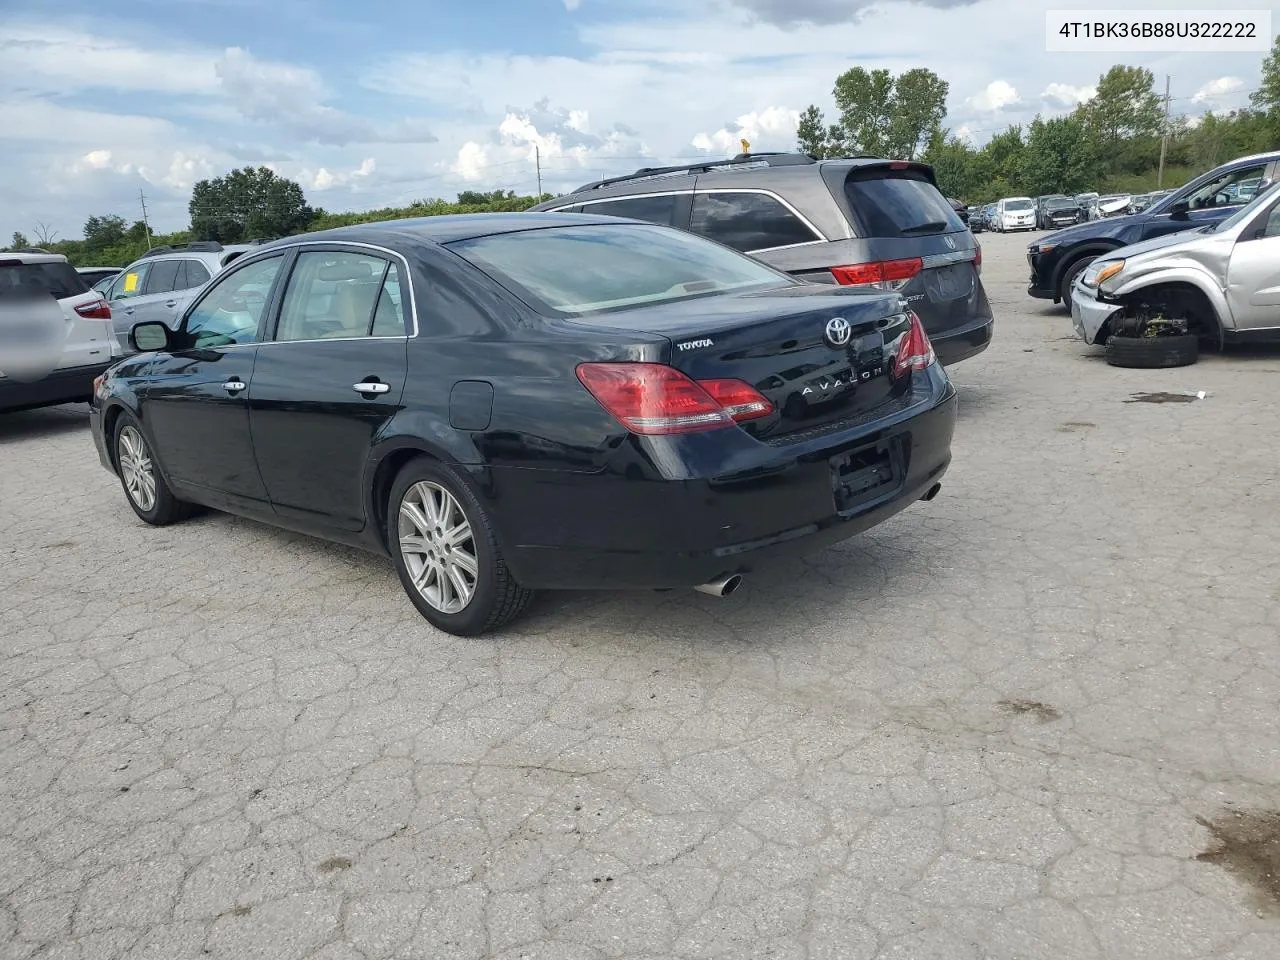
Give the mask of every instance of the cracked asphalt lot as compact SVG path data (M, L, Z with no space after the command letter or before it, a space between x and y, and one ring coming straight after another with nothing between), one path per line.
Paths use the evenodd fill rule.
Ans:
M999 322L991 350L954 368L962 416L942 494L854 541L756 576L724 601L692 593L545 595L511 631L476 641L436 634L408 604L387 561L215 513L160 531L138 523L93 451L82 406L0 417L0 957L21 958L238 958L366 960L377 958L886 958L954 960L1274 960L1280 956L1280 910L1260 875L1220 850L1235 816L1264 819L1280 806L1280 417L1275 396L1280 351L1219 356L1173 371L1119 371L1073 337L1065 315L1025 296L1024 236L983 235L987 282ZM1135 393L1203 391L1192 403L1126 403Z

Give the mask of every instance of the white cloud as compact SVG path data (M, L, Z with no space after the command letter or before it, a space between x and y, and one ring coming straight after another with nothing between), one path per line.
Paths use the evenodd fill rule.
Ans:
M313 172L308 169L302 169L293 176L304 188L321 192L343 186L353 186L362 180L366 180L373 175L377 167L376 160L368 156L357 167L348 171L333 172L323 166Z
M580 8L581 4L581 0L563 0L564 6L567 11L573 12Z
M1229 97L1242 91L1245 86L1245 81L1237 77L1227 76L1215 79L1201 86L1191 98L1193 102L1202 104L1207 103L1216 106L1215 102Z
M996 80L989 83L983 90L967 99L966 103L973 108L982 111L999 111L1011 106L1017 105L1020 101L1018 90L1005 80Z
M753 152L794 149L796 142L796 131L800 116L800 111L780 106L770 106L761 111L754 111L741 116L735 121L711 133L701 132L693 137L691 143L698 150L720 154L737 154L740 150L740 140L744 139L748 141Z
M217 87L212 58L190 45L167 43L137 46L97 34L58 27L51 18L38 24L0 23L0 86L11 89L19 87L44 93L89 89L106 89L128 92L159 90L179 94L212 94Z
M961 124L954 132L954 137L971 145L976 144L976 139L973 128L968 124Z
M1059 82L1048 83L1041 95L1041 99L1050 106L1065 109L1070 109L1093 98L1097 93L1097 87L1090 85L1076 86Z

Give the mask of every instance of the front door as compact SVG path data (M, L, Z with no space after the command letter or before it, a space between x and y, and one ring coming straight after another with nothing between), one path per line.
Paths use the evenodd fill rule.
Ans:
M1240 183L1262 179L1269 169L1269 163L1261 162L1255 165L1229 170L1180 195L1175 194L1176 199L1187 204L1186 214L1176 218L1167 212L1150 216L1143 225L1141 238L1146 239L1197 228L1223 220L1240 209L1246 201L1240 197ZM1168 204L1161 209L1170 209Z
M191 308L174 335L171 351L159 355L148 376L142 399L143 424L151 432L155 454L172 481L194 487L239 500L266 502L266 491L255 461L248 419L248 391L253 380L261 329L284 256L278 255L250 262L221 276Z
M1267 214L1260 215L1244 229L1232 251L1227 273L1227 300L1238 331L1280 328L1280 203L1275 203Z
M337 246L306 250L297 256L282 298L279 320L273 337L259 348L249 395L251 430L259 467L273 506L279 515L359 531L365 524L365 473L373 443L399 408L406 377L407 332L411 330L403 263L392 256Z

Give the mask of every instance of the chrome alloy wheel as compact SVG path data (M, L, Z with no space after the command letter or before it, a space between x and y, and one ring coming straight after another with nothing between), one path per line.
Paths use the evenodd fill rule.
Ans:
M145 513L152 510L156 502L156 479L152 460L144 439L136 427L129 425L121 429L118 440L117 458L127 494L137 508Z
M407 490L400 504L398 522L399 547L407 570L417 591L433 609L446 614L456 614L465 609L474 596L479 569L471 525L455 497L441 485L424 479Z

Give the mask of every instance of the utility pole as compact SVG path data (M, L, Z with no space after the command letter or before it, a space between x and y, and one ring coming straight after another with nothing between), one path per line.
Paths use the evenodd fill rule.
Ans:
M1162 190L1163 180L1163 172L1165 164L1169 132L1170 108L1170 76L1166 74L1165 110L1163 136L1162 137L1158 171L1157 188Z
M541 175L540 164L540 147L535 143L535 159L537 175L537 194L540 202L543 195Z
M148 250L152 249L152 241L145 199L145 195L140 187L139 194L146 237Z

